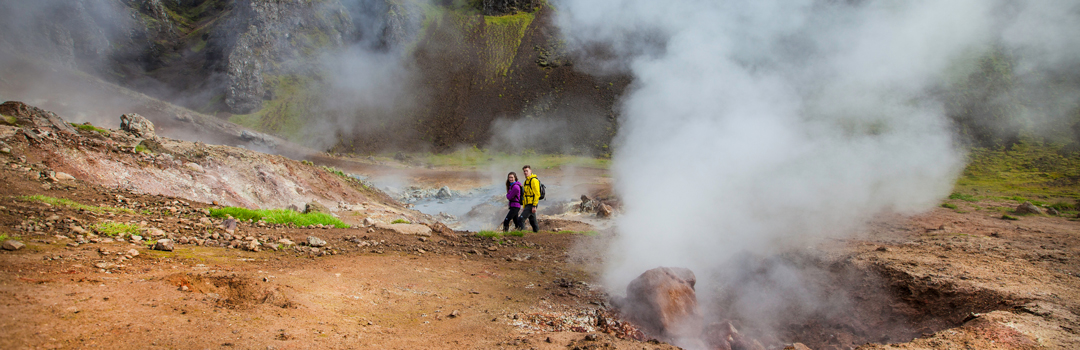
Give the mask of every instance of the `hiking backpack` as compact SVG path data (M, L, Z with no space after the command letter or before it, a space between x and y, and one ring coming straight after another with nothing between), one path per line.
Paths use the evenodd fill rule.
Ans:
M546 187L543 183L539 183L539 178L537 176L536 180L540 185L539 184L540 190L538 200L545 200L546 194ZM521 197L523 201L524 199L525 194L524 190L524 186L526 186L528 182L528 180L527 179L526 184L521 185Z

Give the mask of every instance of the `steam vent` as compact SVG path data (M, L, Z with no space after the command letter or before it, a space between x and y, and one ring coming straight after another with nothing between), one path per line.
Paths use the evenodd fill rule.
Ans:
M694 287L696 282L695 274L689 269L677 267L659 267L644 272L627 286L627 298L624 305L623 312L649 334L658 337L676 340L681 339L695 339L701 334L703 321L702 314L698 304Z

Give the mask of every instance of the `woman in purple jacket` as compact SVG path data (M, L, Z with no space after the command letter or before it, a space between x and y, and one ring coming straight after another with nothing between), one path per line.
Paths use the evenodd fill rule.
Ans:
M522 222L518 215L522 205L523 193L521 183L517 181L517 177L515 172L510 172L507 177L506 185L507 191L506 197L509 202L509 209L508 213L504 219L502 225L504 232L508 231L510 222L513 221L516 230L522 230Z

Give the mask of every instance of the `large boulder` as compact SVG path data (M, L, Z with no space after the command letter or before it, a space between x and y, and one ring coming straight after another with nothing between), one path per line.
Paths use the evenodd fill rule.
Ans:
M317 202L313 201L306 204L304 211L304 213L319 213L330 214L330 210L325 206Z
M1030 202L1024 202L1015 209L1015 213L1020 214L1031 214L1042 215L1043 211L1039 208Z
M654 336L671 340L677 343L696 340L703 332L703 318L696 297L695 287L696 279L693 272L686 268L670 267L659 267L644 272L626 287L627 297L620 304L621 311L644 331Z
M72 134L77 133L76 129L54 113L16 101L8 101L0 105L0 115L8 117L14 117L16 126L23 127L45 129L49 129L60 132Z
M155 129L153 123L141 115L134 113L124 114L121 117L121 129L137 137L151 139L156 137Z

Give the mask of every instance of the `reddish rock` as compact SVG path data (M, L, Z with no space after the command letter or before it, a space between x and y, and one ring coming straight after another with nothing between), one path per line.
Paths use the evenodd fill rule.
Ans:
M696 297L694 286L697 280L691 270L684 268L660 267L646 271L627 286L627 298L623 301L622 311L645 331L654 336L675 340L682 339L696 339L702 334L703 322L702 315Z
M605 203L600 203L596 210L597 212L596 216L601 217L605 217L603 218L610 217L613 213L613 208Z
M456 236L453 230L441 222L437 222L428 225L432 230L434 232L442 236L452 238Z

